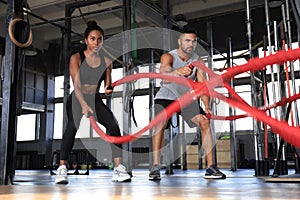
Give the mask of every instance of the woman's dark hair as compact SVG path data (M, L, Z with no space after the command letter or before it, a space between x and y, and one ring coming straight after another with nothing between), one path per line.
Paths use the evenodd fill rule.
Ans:
M102 28L98 25L97 26L97 22L93 20L91 20L87 22L87 28L86 28L84 33L84 37L87 38L90 32L94 30L97 30L101 32L104 38L104 32Z

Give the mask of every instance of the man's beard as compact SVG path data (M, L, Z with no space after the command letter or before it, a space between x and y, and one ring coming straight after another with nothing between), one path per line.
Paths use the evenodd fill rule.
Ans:
M189 47L190 48L186 48L185 50L182 49L183 52L187 54L193 54L191 53L195 50L194 49Z

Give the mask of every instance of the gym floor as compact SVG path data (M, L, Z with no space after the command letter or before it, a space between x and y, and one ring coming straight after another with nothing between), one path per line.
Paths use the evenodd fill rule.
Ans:
M85 200L89 199L118 200L122 199L131 200L157 200L166 199L170 200L185 199L199 199L203 200L224 199L240 200L244 199L256 200L287 199L291 200L300 198L300 174L293 174L292 170L289 174L278 178L264 177L254 177L254 169L238 169L235 173L227 169L222 169L222 172L226 173L228 179L218 180L209 180L202 178L206 170L185 170L175 169L173 175L165 175L163 170L161 170L162 178L160 182L148 181L148 175L149 171L146 169L134 169L132 181L124 183L116 183L111 181L113 170L100 169L98 170L90 170L89 175L69 175L69 184L65 185L58 185L54 184L55 175L50 175L49 170L17 170L13 185L6 185L0 186L0 200Z

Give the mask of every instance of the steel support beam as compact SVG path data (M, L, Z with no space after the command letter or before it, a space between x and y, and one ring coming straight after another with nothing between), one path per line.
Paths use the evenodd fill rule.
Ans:
M254 141L255 161L256 161L255 166L255 175L257 176L261 176L266 174L264 171L264 152L263 154L264 147L263 149L264 144L262 136L262 131L260 125L258 121L254 119L253 122L253 133ZM254 56L252 49L252 37L253 35L252 28L251 9L250 0L246 0L246 20L247 34L248 44L249 56L251 60ZM250 74L251 86L251 100L252 106L257 107L259 106L258 96L259 96L258 88L262 87L258 84L262 84L260 82L256 80L255 73L251 72Z
M150 79L149 84L149 91L148 89L149 97L149 122L154 119L155 115L154 106L154 99L156 80L154 79ZM150 168L153 162L153 158L152 151L153 151L152 146L152 137L154 134L154 128L153 128L149 130L150 137L149 144L149 166ZM155 50L151 49L151 59L150 57L151 63L149 67L149 72L155 72L155 65L154 58L155 56L154 51Z
M236 122L235 120L231 120L230 123L230 147L231 167L231 171L237 171L237 149L236 144L237 146L236 137ZM232 44L230 36L228 39L227 37L227 45L228 49L227 56L228 60L227 61L227 67L233 67L233 59ZM229 107L229 116L233 116L237 113L235 113L235 109L231 107ZM234 90L233 80L232 78L230 81L230 85Z
M14 176L15 170L16 141L17 114L21 108L21 100L20 91L22 84L22 82L20 86L22 67L23 69L24 59L25 59L21 52L21 49L16 49L10 38L8 33L8 29L9 23L13 20L13 16L17 16L22 17L22 10L21 5L23 5L23 0L13 1L8 1L7 8L6 33L5 62L3 70L4 75L3 86L3 96L1 121L0 146L1 150L0 169L0 185L6 184L4 185L12 184ZM21 36L22 30L15 26L15 32ZM19 59L16 59L16 52L20 56Z
M53 140L54 120L54 102L51 100L54 99L54 96L55 80L53 76L49 75L51 76L47 76L47 96L46 107L45 112L41 113L41 130L42 128L44 129L39 132L43 133L40 137L39 141L41 154L45 154L45 166L49 167L53 164L51 162L52 160L52 144Z
M7 185L9 180L9 175L7 172L7 163L8 165L7 158L8 152L9 132L9 128L10 106L10 102L11 80L11 76L12 70L14 66L15 54L15 47L10 38L8 34L8 28L9 24L13 19L14 10L14 6L15 0L10 0L12 1L8 1L7 8L6 31L6 36L5 55L3 73L4 73L3 90L3 97L1 121L0 150L1 154L0 165L0 185Z
M155 8L154 6L150 4L145 1L141 0L137 0L136 5L136 11L139 17L143 18L144 19L149 22L158 27L164 27L165 29L165 25L164 22L165 22L164 17L167 17L170 22L171 25L176 25L176 23L170 16L170 15L165 16L163 12L165 12L159 8ZM122 4L122 0L113 0L116 2L120 4ZM166 4L165 0L164 2L163 0L163 4Z
M122 62L123 70L123 75L125 76L130 74L131 72L130 71L132 67L131 52L132 48L131 19L132 14L131 10L133 5L131 0L123 0L123 55L123 64ZM131 173L132 169L132 142L128 142L130 143L123 144L123 151L124 149L123 157L123 161L124 163L127 167L128 172ZM123 110L123 135L127 135L127 134L131 133L131 114L132 110L130 109L128 110ZM129 97L132 93L130 85L134 83L128 83L123 85L123 104L125 104L130 103L126 100L131 98Z
M206 23L207 35L208 46L207 44L208 59L207 61L208 67L209 69L213 69L213 56L214 52L213 33L213 26L211 21L210 21ZM216 140L215 129L215 125L213 120L210 121L210 126L213 139L213 144L216 144ZM213 162L216 166L217 164L217 158L216 149L216 145L213 148ZM212 113L216 114L217 108L216 109L216 104L212 102L212 99L210 103L211 105L211 107ZM203 168L202 163L202 159L200 155L199 157L199 169ZM199 143L198 145L200 145ZM199 149L200 151L200 148Z

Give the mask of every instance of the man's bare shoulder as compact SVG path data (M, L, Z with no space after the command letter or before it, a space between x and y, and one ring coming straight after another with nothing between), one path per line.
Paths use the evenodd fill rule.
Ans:
M162 53L161 60L164 61L173 61L173 56L168 52L163 54Z

